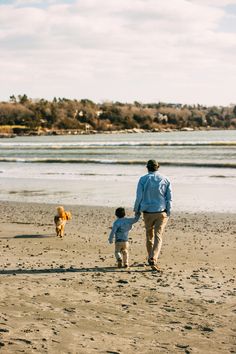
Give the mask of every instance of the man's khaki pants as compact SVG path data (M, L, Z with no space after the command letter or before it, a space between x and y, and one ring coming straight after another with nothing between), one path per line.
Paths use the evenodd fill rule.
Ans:
M116 242L115 245L115 256L117 260L117 261L123 259L123 265L128 265L129 257L128 251L129 245L129 243L127 242Z
M144 220L146 231L146 244L148 255L148 259L153 258L154 262L156 262L159 256L162 244L162 238L164 230L168 220L168 217L165 211L160 213L143 213Z

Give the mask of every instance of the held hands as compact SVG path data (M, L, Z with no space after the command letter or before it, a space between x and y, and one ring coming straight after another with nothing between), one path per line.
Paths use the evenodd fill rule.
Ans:
M109 244L113 244L113 240L110 240L108 239Z

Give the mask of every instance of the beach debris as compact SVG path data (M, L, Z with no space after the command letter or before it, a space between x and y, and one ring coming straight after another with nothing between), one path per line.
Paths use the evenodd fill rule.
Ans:
M207 326L202 326L201 329L202 331L207 332L212 332L215 331L211 328Z
M187 349L189 346L190 345L182 344L176 344L176 347L183 349Z
M185 324L184 329L191 330L193 329L192 326L188 325L186 325Z
M9 332L9 330L5 328L0 328L0 333L5 333Z
M120 278L117 282L117 283L122 284L128 284L129 282L129 281L121 279Z

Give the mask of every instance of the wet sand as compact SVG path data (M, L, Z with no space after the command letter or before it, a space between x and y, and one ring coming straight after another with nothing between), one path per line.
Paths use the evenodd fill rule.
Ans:
M236 214L196 213L173 213L166 229L160 261L161 273L152 271L146 264L145 241L143 222L139 222L130 233L130 254L131 266L129 270L115 268L114 245L107 244L107 239L113 219L114 208L66 206L72 213L74 219L67 223L65 239L56 238L53 220L56 205L0 202L1 211L0 216L1 225L0 230L1 259L0 274L0 350L2 354L19 353L111 353L236 353L235 338L236 291L235 284L235 246ZM128 210L130 217L132 212Z

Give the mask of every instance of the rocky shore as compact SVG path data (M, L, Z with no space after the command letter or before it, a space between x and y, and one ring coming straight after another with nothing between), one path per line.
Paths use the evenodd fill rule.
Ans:
M183 127L185 128L177 129L169 128L155 129L147 130L135 128L131 129L113 130L99 131L101 130L87 130L69 129L61 130L63 129L57 130L58 129L38 130L20 130L19 129L17 133L14 133L14 129L12 132L6 133L0 133L0 138L13 138L17 136L39 136L62 135L81 135L104 134L121 134L144 133L168 132L181 131L185 131L189 132L199 130L219 130L214 128L204 129L198 128L196 129L188 127Z

